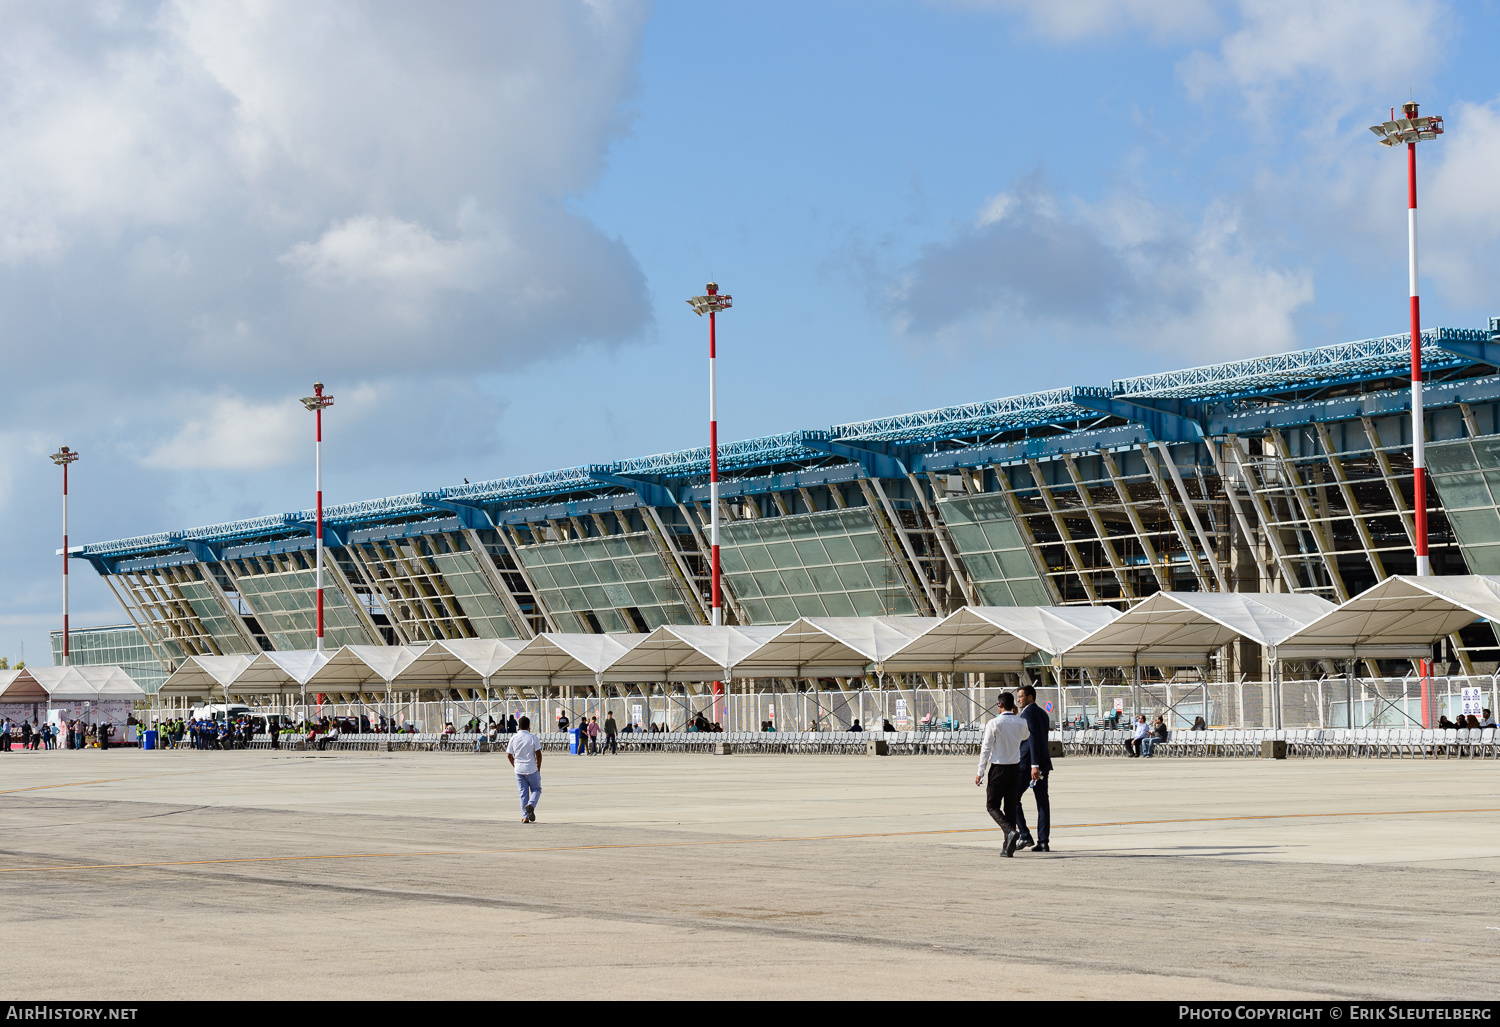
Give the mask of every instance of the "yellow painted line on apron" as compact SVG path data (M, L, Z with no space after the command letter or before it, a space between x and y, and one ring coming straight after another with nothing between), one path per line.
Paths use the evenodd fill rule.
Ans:
M998 827L758 838L711 839L689 841L626 843L485 849L272 856L106 864L0 868L0 873L22 873L262 863L471 855L543 853L577 851L646 849L848 840L998 832ZM1108 822L1068 825L1058 825L1058 829L1072 829L1310 818L1400 816L1500 813L1499 808L1257 815Z

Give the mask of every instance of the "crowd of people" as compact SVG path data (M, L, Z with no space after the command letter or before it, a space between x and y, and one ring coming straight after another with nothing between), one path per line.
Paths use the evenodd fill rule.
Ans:
M1492 728L1497 726L1496 721L1489 709L1482 709L1482 715L1465 714L1458 714L1452 721L1446 716L1442 716L1437 726L1441 729L1475 729Z
M117 728L109 721L87 722L81 718L38 724L26 719L17 721L5 717L0 719L0 752L14 751L18 748L25 751L42 751L60 748L71 749L82 749L96 746L106 751ZM136 723L132 717L128 723Z

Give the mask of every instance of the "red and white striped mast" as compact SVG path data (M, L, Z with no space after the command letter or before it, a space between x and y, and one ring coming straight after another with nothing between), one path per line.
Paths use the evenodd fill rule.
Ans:
M1395 119L1393 107L1390 121L1370 128L1382 145L1392 147L1405 143L1407 151L1408 186L1408 231L1411 374L1411 414L1413 449L1415 528L1414 544L1417 576L1429 576L1431 571L1428 543L1425 443L1423 406L1417 234L1416 142L1435 140L1443 131L1443 117L1418 117L1418 103L1410 102L1402 106L1403 118Z
M70 650L69 597L69 574L68 469L70 464L78 459L79 454L63 445L59 451L51 455L51 459L63 469L62 511L63 543L62 553L63 565L63 620L62 643L62 666L68 666Z
M321 479L322 411L334 404L334 397L323 394L324 384L317 381L314 386L314 395L301 400L305 407L316 414L315 467L316 513L315 541L316 566L316 651L324 651L324 588L323 565L324 560L323 523L323 497Z
M710 327L709 346L709 432L710 498L711 622L714 626L722 625L720 566L720 523L716 396L716 313L732 307L732 299L728 294L719 295L717 283L711 282L706 284L705 295L693 297L687 301L699 317L707 312ZM719 692L720 683L715 681L715 693Z
M711 565L712 595L712 625L722 625L720 570L720 526L716 399L716 312L732 307L732 296L719 294L717 283L709 282L706 286L706 295L694 297L688 301L698 315L708 314L710 327L709 350L709 412Z

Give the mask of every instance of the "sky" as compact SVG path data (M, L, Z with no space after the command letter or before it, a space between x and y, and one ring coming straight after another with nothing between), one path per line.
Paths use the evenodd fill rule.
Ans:
M83 454L71 473L71 536L75 545L312 506L312 418L297 401L320 379L336 399L325 426L325 498L330 504L701 445L706 439L706 327L683 302L712 278L735 299L719 331L721 439L737 439L1404 331L1406 306L1405 163L1366 130L1413 96L1448 129L1419 153L1424 324L1482 328L1500 305L1500 87L1490 70L1500 31L1496 3L1431 0L919 0L696 2L478 0L474 2L105 2L0 6L0 331L7 375L0 430L0 656L45 658L48 631L60 626L60 474L46 456L65 443ZM119 606L86 564L73 566L73 625L121 623Z

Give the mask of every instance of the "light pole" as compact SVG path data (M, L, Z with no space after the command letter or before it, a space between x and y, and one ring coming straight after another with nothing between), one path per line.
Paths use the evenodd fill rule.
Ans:
M687 301L697 315L708 314L710 326L709 347L709 422L710 452L710 493L711 531L710 535L712 595L712 625L722 625L720 573L720 528L716 401L716 313L732 307L732 298L726 294L719 294L717 283L709 282L706 287L706 295L696 296Z
M63 609L62 666L69 666L70 643L69 624L69 541L68 514L68 469L70 464L78 459L79 454L63 445L51 458L55 464L63 468L63 549Z
M334 397L323 393L324 383L315 382L313 396L303 397L301 401L308 410L316 413L315 467L316 513L315 543L316 563L316 650L321 653L324 649L323 540L323 495L321 485L321 451L323 410L333 405Z
M1418 103L1410 102L1402 105L1403 119L1395 119L1392 108L1392 120L1369 128L1383 145L1392 147L1405 143L1407 151L1408 199L1409 294L1411 333L1411 413L1413 442L1416 574L1420 576L1431 575L1428 541L1426 498L1425 436L1423 412L1419 291L1418 283L1417 234L1416 145L1418 141L1433 141L1443 132L1443 117L1418 117Z
M1419 577L1431 575L1428 539L1426 496L1425 436L1423 409L1417 243L1416 144L1420 141L1433 141L1443 132L1442 116L1418 117L1418 103L1410 102L1402 106L1403 119L1395 119L1392 107L1392 120L1370 128L1381 144L1390 147L1405 143L1407 149L1409 289L1411 348L1411 411L1413 455L1416 572ZM1432 724L1431 682L1431 660L1426 658L1420 665L1422 722L1425 728Z
M726 294L719 294L717 283L708 282L704 295L692 297L687 301L697 315L708 314L710 327L709 340L709 417L710 459L710 502L711 622L714 626L722 625L720 566L720 521L716 405L716 313L732 307L732 298ZM722 683L714 682L714 691L717 698ZM727 704L724 712L727 720Z

